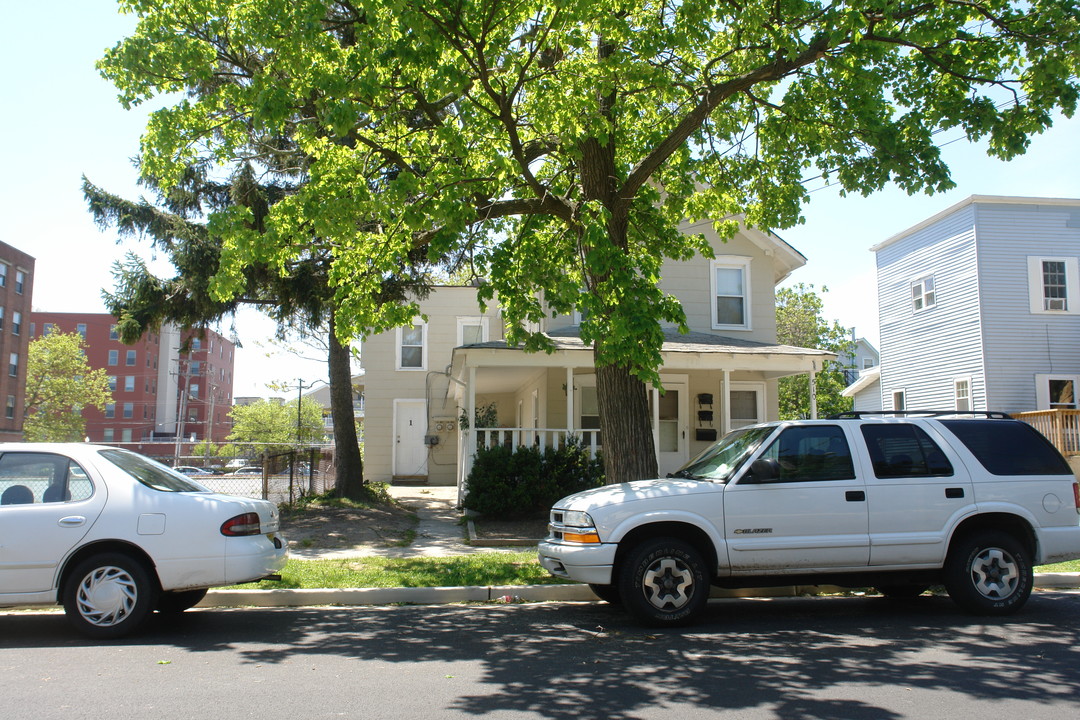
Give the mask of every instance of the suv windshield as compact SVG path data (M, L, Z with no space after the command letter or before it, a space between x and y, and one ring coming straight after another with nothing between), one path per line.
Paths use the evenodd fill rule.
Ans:
M208 488L173 470L159 463L137 454L117 449L106 449L100 451L100 455L144 485L153 489L166 492L211 492Z
M695 479L705 479L724 484L734 475L741 465L777 427L770 425L736 430L728 434L694 458L680 469L670 475L671 477Z

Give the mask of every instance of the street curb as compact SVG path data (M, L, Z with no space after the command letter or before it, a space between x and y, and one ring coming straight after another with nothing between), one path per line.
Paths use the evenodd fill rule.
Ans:
M558 584L550 585L442 587L422 588L281 589L263 590L218 589L209 591L206 597L197 607L293 607L328 605L351 606L403 604L432 605L460 603L515 602L566 602L597 601L597 597L586 584ZM784 586L778 587L729 590L714 587L711 598L788 597L843 592L842 588L830 586ZM1043 573L1035 575L1035 588L1062 589L1080 588L1080 573Z

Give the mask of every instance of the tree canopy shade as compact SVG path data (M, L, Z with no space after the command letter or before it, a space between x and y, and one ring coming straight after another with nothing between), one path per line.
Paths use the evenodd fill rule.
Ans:
M818 415L827 416L851 410L853 401L840 395L846 387L845 370L854 348L849 329L840 326L838 322L825 320L822 315L823 302L813 286L800 283L795 286L780 288L776 295L777 340L782 344L826 350L839 356L836 361L827 362L824 368L814 376ZM779 416L781 420L810 418L810 397L811 389L808 374L781 378L778 382Z
M53 331L31 341L28 351L24 430L26 440L32 442L82 442L85 438L85 420L81 413L82 409L92 407L102 410L112 401L108 377L104 369L91 370L84 352L84 341L79 333L65 333Z
M141 16L137 32L109 52L99 65L128 105L175 93L176 103L154 113L143 139L142 170L170 188L194 165L230 166L247 159L251 127L268 139L263 157L272 157L275 137L297 145L311 161L308 181L262 217L238 203L210 215L208 227L225 241L211 292L226 299L243 289L243 267L253 257L281 267L309 249L313 236L334 250L329 282L335 291L337 332L347 338L411 321L415 304L383 302L381 281L418 261L474 249L489 279L483 299L499 298L512 340L535 350L547 347L542 335L526 330L549 313L583 309L582 338L593 343L607 476L614 481L656 474L644 382L658 382L662 321L686 326L680 305L655 287L662 259L712 254L703 240L676 231L683 218L718 218L721 236L734 232L734 216L767 230L799 223L807 177L820 176L849 192L869 193L892 181L909 192L946 190L953 183L932 138L940 129L959 128L971 139L988 138L990 153L1006 159L1024 151L1031 135L1047 128L1056 109L1072 115L1078 96L1078 8L1075 0L814 1L612 0L373 0L361 4L340 0L124 0L120 6Z

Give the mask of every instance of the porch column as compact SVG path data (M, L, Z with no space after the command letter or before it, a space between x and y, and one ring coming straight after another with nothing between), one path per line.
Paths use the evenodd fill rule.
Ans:
M730 408L730 371L725 368L722 372L721 390L719 398L721 402L721 413L720 417L721 429L720 436L722 437L731 431L730 423L731 419Z
M476 366L470 366L468 372L467 406L466 411L469 422L469 435L467 448L469 457L469 461L467 470L471 471L472 463L476 453L477 447L477 441L476 416L475 410L476 406L476 394L475 390L476 382Z
M811 370L809 374L810 412L810 419L818 419L817 401L816 394L816 371Z
M565 425L568 438L574 431L574 419L575 415L574 406L574 393L573 380L574 376L573 367L566 367L566 379L565 383L566 391L566 421Z
M654 445L654 452L659 463L659 450L660 446L659 439L659 390L654 387L650 388L652 403L651 421L652 425L652 433Z

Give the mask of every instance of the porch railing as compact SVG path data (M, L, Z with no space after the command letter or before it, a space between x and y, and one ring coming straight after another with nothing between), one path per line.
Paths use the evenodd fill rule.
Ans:
M1064 456L1080 455L1080 410L1072 409L1053 409L1052 410L1025 412L1014 414L1014 418L1021 420L1033 426L1052 442Z
M596 429L589 430L583 429L574 430L543 428L477 428L477 449L498 446L505 446L515 449L519 447L536 447L542 451L551 448L559 448L566 444L568 437L576 437L589 449L591 457L595 457L600 447L600 431Z

